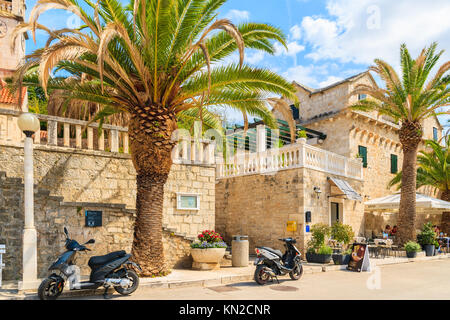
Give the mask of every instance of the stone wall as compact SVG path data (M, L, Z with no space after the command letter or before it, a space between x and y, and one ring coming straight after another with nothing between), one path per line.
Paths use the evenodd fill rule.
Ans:
M51 195L63 197L66 202L95 202L117 204L125 204L127 209L134 209L136 196L136 174L130 156L125 154L97 151L79 150L71 148L54 147L35 145L34 156L34 175L36 187L52 191ZM187 236L195 236L205 229L214 229L215 193L215 167L203 165L174 164L165 187L163 223L168 226ZM6 172L9 177L23 177L23 148L19 146L0 144L0 171ZM200 210L177 210L177 192L186 192L200 194Z
M63 226L68 228L70 237L82 243L92 238L96 240L95 244L88 246L93 250L86 254L78 253L77 264L81 269L83 275L88 275L90 270L86 263L90 257L96 255L103 255L116 250L122 250L131 251L135 214L134 210L125 209L125 205L115 204L89 203L71 203L63 202L63 198L49 195L48 191L41 189L35 189L35 224L38 236L38 277L45 277L48 273L47 269L60 253L64 252L64 241ZM22 264L22 233L24 221L23 202L23 185L21 179L15 178L9 178L3 173L0 173L0 243L5 244L7 250L4 260L6 267L3 272L4 280L19 280L21 276ZM190 240L168 231L163 231L164 251L168 268L190 267L191 260L189 250ZM102 211L102 227L85 227L85 210L95 210Z
M365 221L366 237L371 237L380 235L384 229L386 225L390 225L392 227L397 225L397 219L398 217L397 213L381 212L365 212ZM434 225L442 226L443 222L443 214L440 212L430 212L426 213L418 211L417 213L415 226L418 233L422 228L425 223L430 222Z
M330 202L339 201L343 203L344 223L350 224L357 235L363 232L363 215L364 211L362 202L347 200L342 197L330 198L334 194L327 176L334 176L324 172L303 168L279 171L271 175L251 175L220 179L216 187L216 230L225 236L226 241L230 241L232 236L241 234L249 236L250 252L257 246L267 246L283 250L283 244L276 239L284 237L293 237L297 239L299 249L304 253L310 234L305 232L305 211L311 211L312 219L311 225L318 223L330 224ZM338 177L348 181L357 192L361 192L362 186L362 181ZM297 232L292 232L286 230L288 220L297 222ZM322 192L319 196L313 190L315 186L321 188Z

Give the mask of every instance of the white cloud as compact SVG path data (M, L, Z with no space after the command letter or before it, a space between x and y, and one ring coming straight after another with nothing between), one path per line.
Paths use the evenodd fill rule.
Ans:
M298 25L294 25L290 30L290 38L293 40L300 40L301 38L301 27Z
M362 0L358 1L346 0L327 0L328 18L311 16L304 17L301 23L301 32L304 43L311 46L311 52L305 56L315 61L333 59L341 63L353 62L359 64L371 64L375 58L381 58L395 66L399 66L399 49L401 44L405 42L413 56L417 56L422 48L434 41L439 41L439 49L450 49L450 2L446 0L423 1L419 0L400 1L382 0ZM448 60L450 56L448 51L441 59L442 62Z
M250 16L250 14L248 11L244 11L233 9L232 8L225 16L225 18L230 20L234 23L244 22L249 20Z
M344 80L343 78L334 76L327 76L329 77L325 80L319 83L319 88L323 88L329 86L333 84L341 81Z
M305 50L305 46L301 45L298 42L294 41L292 42L288 42L287 45L287 51L284 46L277 42L273 43L276 50L275 52L275 56L283 56L281 55L293 57L297 56L298 53Z
M264 60L265 56L265 52L261 51L256 51L254 52L246 52L245 55L245 62L252 65L255 65L259 63Z
M328 65L311 65L307 66L300 65L292 67L282 73L282 76L291 81L296 81L297 83L305 85L313 88L317 88L321 87L321 82L317 80L320 78L328 77L328 72L329 68Z

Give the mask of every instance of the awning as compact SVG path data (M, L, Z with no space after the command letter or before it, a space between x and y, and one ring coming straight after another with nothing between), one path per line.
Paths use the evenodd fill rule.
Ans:
M386 210L391 209L398 209L400 204L400 192L384 197L375 199L365 202L365 210L368 211ZM416 193L416 207L426 209L433 209L450 210L450 202L434 198L420 193Z
M354 200L361 201L363 200L360 194L358 194L345 180L337 179L339 178L328 177L328 181L330 181L338 188L343 192L342 196L344 196L344 195L350 200ZM333 196L340 196L342 195L330 195Z

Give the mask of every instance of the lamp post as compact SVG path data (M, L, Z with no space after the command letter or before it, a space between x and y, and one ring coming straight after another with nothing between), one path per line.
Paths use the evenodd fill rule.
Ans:
M33 163L33 142L32 135L40 129L40 123L36 116L30 113L22 113L18 119L18 126L25 135L24 146L24 213L23 247L23 275L21 287L22 290L30 289L34 289L37 278L37 233L34 224L34 181L33 172L34 168Z

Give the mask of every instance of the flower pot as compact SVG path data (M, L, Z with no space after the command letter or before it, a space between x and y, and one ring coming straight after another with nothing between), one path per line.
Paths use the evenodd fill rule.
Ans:
M333 261L335 265L346 265L349 263L351 256L352 255L334 254L332 256Z
M426 251L426 256L433 256L434 254L435 248L434 244L426 244L425 246L424 244L425 253Z
M300 144L306 144L307 140L306 138L299 138L295 140L297 141L296 142Z
M417 254L417 252L415 251L408 252L407 250L406 255L408 258L416 258Z
M226 248L207 248L203 249L197 248L191 248L191 253L193 260L192 268L198 270L215 270L220 269L220 262L225 254Z
M328 255L312 253L306 253L306 258L308 262L315 263L326 264L331 262L332 256L331 254Z

